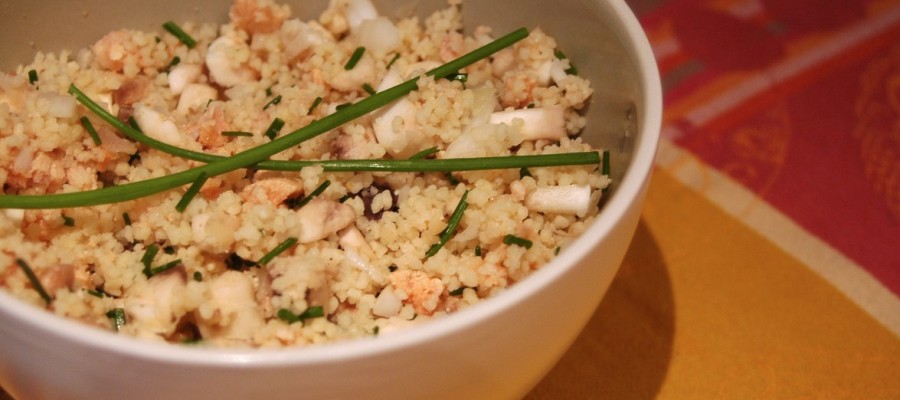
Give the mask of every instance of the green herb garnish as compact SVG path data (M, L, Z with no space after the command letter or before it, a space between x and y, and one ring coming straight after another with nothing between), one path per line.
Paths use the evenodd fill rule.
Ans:
M203 276L201 272L199 271L195 271L193 274L193 280L197 282L202 282L203 278Z
M410 160L418 160L425 159L430 156L439 152L439 149L436 147L430 147L432 148L425 149L416 153L408 158Z
M80 122L92 139L95 145L101 145L101 140L96 130L90 121L85 115L80 118Z
M107 312L106 316L112 320L115 330L118 331L127 323L125 314L125 310L122 308L115 308Z
M181 42L191 49L196 46L196 40L194 39L177 25L173 21L168 21L163 24L163 28L170 33L176 37Z
M474 251L475 256L480 257L482 256L482 249L480 245L476 245Z
M503 243L509 245L514 245L522 247L529 249L532 247L533 243L532 241L527 239L516 236L511 234L504 235Z
M373 95L377 93L375 89L369 84L368 83L364 83L362 86L363 90L370 95Z
M343 68L346 70L352 70L358 63L361 59L365 51L365 47L360 46L355 49L350 58Z
M160 274L181 264L180 258L175 260L156 267L146 269L145 268L143 272L148 279L156 275Z
M150 270L150 266L153 260L159 252L159 247L155 244L151 244L145 251L141 259L141 262L144 267L145 274Z
M180 57L176 56L175 55L163 70L165 72L170 72L172 68L178 65L181 61Z
M283 308L278 310L277 317L281 320L290 324L297 322L302 322L307 319L323 317L325 315L323 306L311 306L301 313L295 314L289 310Z
M569 75L577 75L578 71L570 59L569 60L570 67L569 68L565 70L565 73ZM557 49L554 53L557 59L561 60L565 59L569 59L568 58L561 50Z
M310 202L313 198L322 194L331 184L330 180L326 180L321 184L312 192L309 195L299 199L289 199L285 201L286 207L293 209L297 209L301 208Z
M126 212L122 214L123 220L126 226L128 226L132 225L132 221L129 214Z
M266 136L271 140L275 140L278 134L283 127L285 123L282 119L276 117L269 126L264 134Z
M22 258L17 258L16 262L25 274L35 291L37 291L40 296L48 306L52 302L52 298L47 292L37 277L34 272L26 262Z
M464 292L466 288L467 287L460 287L447 293L451 296L461 296Z
M257 263L258 265L263 266L282 253L297 244L298 239L293 237L289 237L260 259Z
M34 69L32 69L28 71L29 83L33 85L39 80L37 71Z
M198 193L208 178L206 172L201 172L197 178L188 189L176 205L175 208L179 213L183 213L186 209L189 204Z
M220 133L222 136L233 137L252 137L253 135L252 133L243 131L224 131Z
M426 258L433 256L446 244L455 232L463 216L464 212L468 205L466 199L469 191L466 189L460 200L450 217L447 227L439 234L439 242L431 246L426 253Z
M63 214L62 217L64 226L73 227L75 226L75 220L72 218Z
M316 97L316 98L311 105L308 110L307 115L311 114L315 109L316 108L322 103L323 99L320 95L319 97Z
M400 54L399 53L395 53L391 60L389 62L386 66L386 69L390 69L393 64L400 58Z
M263 108L263 110L267 110L270 106L276 105L280 103L282 99L282 95L277 95L279 96L276 96L266 104Z

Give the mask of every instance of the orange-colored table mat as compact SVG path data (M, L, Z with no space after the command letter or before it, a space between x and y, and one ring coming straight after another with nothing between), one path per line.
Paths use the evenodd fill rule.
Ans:
M528 399L585 398L900 399L900 0L628 0L646 29L658 61L665 91L665 112L662 143L642 222L621 270L603 303L573 348Z

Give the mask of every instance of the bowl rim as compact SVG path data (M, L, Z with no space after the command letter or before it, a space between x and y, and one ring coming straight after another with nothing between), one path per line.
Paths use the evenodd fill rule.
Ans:
M622 30L619 38L626 51L635 59L639 89L644 112L636 117L640 135L629 166L616 190L594 222L578 239L545 266L496 296L455 313L386 335L311 346L270 349L194 348L154 342L119 335L61 317L49 312L34 312L38 308L19 300L5 291L0 290L0 311L21 322L64 341L95 349L103 349L121 356L173 364L230 368L274 367L286 365L305 365L340 362L355 358L376 356L402 348L410 348L462 331L512 307L537 292L549 282L559 279L570 268L589 253L597 239L608 236L619 219L623 217L633 201L639 198L651 174L658 144L662 118L662 91L656 62L647 38L636 16L623 0L606 0L602 1L618 19Z

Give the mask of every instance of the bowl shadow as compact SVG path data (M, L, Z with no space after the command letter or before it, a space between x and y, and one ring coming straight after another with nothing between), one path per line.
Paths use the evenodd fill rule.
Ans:
M671 282L662 254L654 237L642 219L638 226L632 243L617 275L600 305L578 338L557 364L539 384L526 396L525 400L614 398L619 399L653 399L659 393L671 359L674 331L674 303Z

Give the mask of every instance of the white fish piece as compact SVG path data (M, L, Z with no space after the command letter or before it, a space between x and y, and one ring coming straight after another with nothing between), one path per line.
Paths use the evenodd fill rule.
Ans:
M174 120L150 107L143 104L135 104L133 116L144 134L150 137L168 144L177 146L182 145L183 139L177 125Z
M176 110L181 113L186 113L204 106L210 102L218 99L218 91L214 88L208 85L200 83L192 83L185 86L181 95Z
M186 86L192 83L196 83L202 74L202 68L200 65L192 64L183 64L173 67L168 73L167 79L168 81L169 87L173 94L180 95Z

